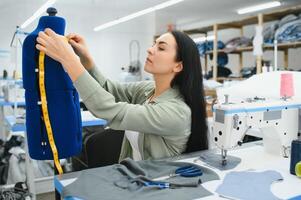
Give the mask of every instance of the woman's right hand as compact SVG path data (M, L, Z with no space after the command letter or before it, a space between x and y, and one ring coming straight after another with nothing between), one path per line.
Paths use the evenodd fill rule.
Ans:
M85 68L85 69L89 70L90 69L94 66L94 62L90 54L87 46L85 41L83 37L77 34L73 33L71 33L66 36L68 39L69 43L73 48L75 52L79 57L81 62Z

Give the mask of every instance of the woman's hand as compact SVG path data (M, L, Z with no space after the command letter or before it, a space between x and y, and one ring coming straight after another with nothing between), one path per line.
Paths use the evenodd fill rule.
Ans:
M43 33L43 31L39 32L37 39L38 44L36 46L37 49L43 52L48 56L62 64L65 70L69 75L72 80L73 81L78 80L77 79L85 70L83 66L74 51L72 47L68 42L68 40L66 37L56 34L55 32L48 28L47 27Z
M72 46L75 52L80 58L81 62L87 70L91 69L94 65L94 62L89 52L85 41L83 37L77 34L73 33L70 34L65 37L67 37L69 42Z
M55 32L48 28L47 27L43 33L43 31L39 32L37 39L38 44L36 46L37 49L43 52L48 56L57 61L63 64L64 63L71 59L78 59L72 47L68 43L68 41L66 37L56 34Z

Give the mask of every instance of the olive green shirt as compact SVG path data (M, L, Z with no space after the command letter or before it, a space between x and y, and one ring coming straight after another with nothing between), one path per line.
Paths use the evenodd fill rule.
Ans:
M156 159L178 155L185 151L187 142L191 131L191 110L184 100L178 89L174 88L170 88L154 99L150 102L147 101L154 92L154 82L147 81L123 84L114 82L104 77L95 66L88 72L86 71L73 83L79 93L84 103L91 113L97 117L107 120L108 124L112 129L119 130L129 130L139 132L138 142L139 150L143 159ZM127 157L132 157L132 148L126 137L124 137L119 161Z

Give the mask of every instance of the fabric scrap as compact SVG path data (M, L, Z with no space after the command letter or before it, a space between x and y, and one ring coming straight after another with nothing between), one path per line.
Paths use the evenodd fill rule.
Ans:
M270 170L260 172L250 171L232 172L228 173L225 177L221 185L217 188L216 192L220 195L224 197L233 199L250 200L275 200L279 199L271 192L270 188L271 184L277 181L283 180L281 174L276 171Z

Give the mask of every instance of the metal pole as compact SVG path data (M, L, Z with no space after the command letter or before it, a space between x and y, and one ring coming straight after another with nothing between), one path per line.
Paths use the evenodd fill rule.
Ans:
M277 71L278 69L278 42L276 38L274 41L274 71Z

